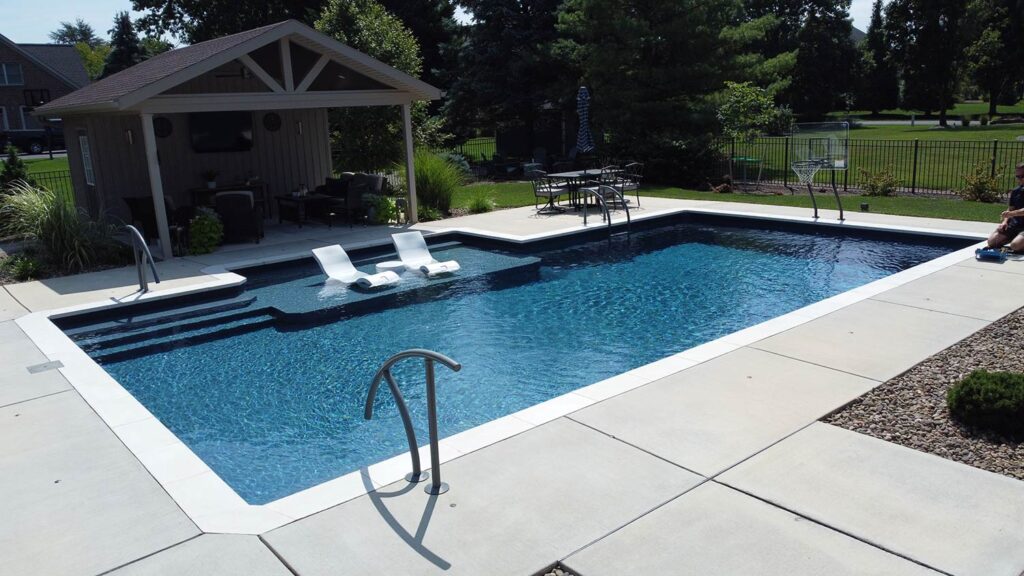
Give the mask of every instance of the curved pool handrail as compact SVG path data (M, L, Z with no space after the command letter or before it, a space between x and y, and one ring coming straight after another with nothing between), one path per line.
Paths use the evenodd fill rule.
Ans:
M155 266L155 262L147 244L139 230L134 225L126 225L125 227L129 232L132 242L133 254L139 280L140 291L144 293L148 291L148 284L145 275L144 260L148 262L154 278L154 283L161 283ZM140 251L145 258L140 262Z
M405 478L410 482L419 482L427 479L430 474L422 472L415 433L406 403L391 373L391 366L402 360L415 357L424 358L426 374L428 418L430 442L431 466L434 472L434 480L425 490L428 494L437 495L448 491L448 485L441 482L437 426L436 419L436 403L434 363L439 362L456 372L461 370L461 364L445 355L425 349L410 349L394 355L387 360L376 373L369 389L364 411L364 419L371 420L373 413L373 403L382 379L386 379L393 395L402 419L409 446L413 471Z

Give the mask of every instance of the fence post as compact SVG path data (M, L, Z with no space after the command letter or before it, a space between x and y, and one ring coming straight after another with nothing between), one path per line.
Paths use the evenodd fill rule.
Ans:
M995 177L997 162L997 152L998 140L993 140L992 154L991 158L991 162L990 177L993 178Z
M788 175L790 171L789 161L789 157L790 137L786 135L785 139L784 156L784 161L783 166L784 176L783 181L784 187L788 187Z
M844 168L844 175L843 182L844 192L848 192L848 178L850 167L850 159L852 156L850 152L850 140L847 136L845 144L846 156L844 160L845 163Z
M919 140L915 138L914 143L914 150L912 168L911 194L916 194L916 186L917 168L918 160Z

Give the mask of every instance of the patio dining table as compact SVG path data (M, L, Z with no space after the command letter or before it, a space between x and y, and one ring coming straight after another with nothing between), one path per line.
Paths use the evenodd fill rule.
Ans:
M548 178L565 180L570 193L570 202L577 210L585 202L581 202L578 191L588 180L599 179L603 173L609 173L600 169L586 169L580 170L547 174ZM617 174L622 172L621 168L610 171Z

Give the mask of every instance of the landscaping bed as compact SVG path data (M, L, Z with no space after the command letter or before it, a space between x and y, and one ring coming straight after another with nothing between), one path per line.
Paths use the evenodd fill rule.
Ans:
M951 419L946 403L946 390L976 369L1021 372L1021 346L1024 341L1024 307L1008 315L975 334L919 364L903 374L881 385L844 408L824 419L827 423L989 471L1024 480L1024 443L989 432L964 426Z

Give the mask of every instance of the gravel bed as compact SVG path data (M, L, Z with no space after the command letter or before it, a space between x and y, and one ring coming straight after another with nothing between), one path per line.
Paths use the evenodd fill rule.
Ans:
M1024 442L1016 442L992 433L964 426L951 419L946 403L946 391L954 384L975 369L1019 372L1024 370L1024 307L997 321L986 328L926 360L897 377L881 385L823 421L847 429L997 473L1024 480Z

